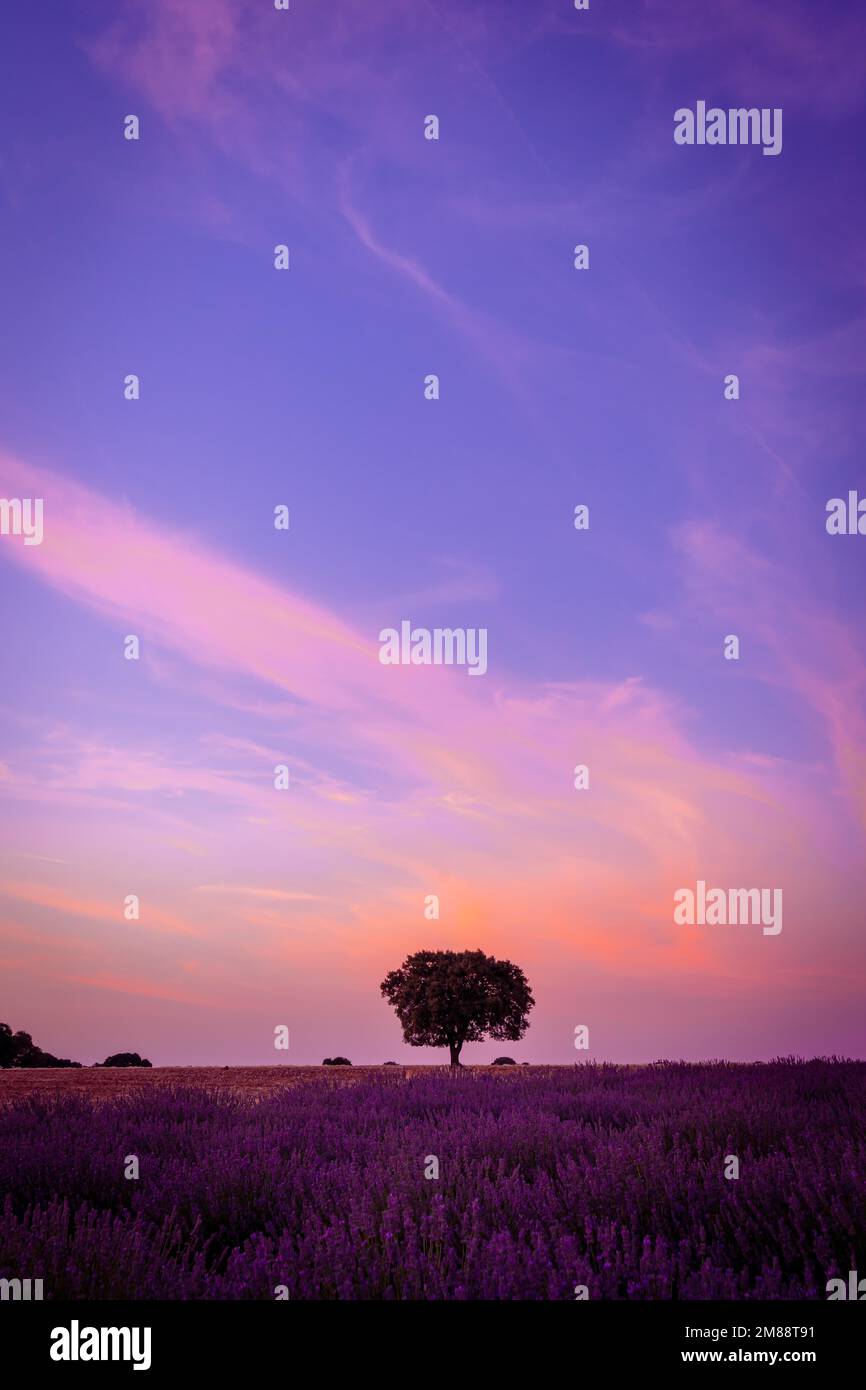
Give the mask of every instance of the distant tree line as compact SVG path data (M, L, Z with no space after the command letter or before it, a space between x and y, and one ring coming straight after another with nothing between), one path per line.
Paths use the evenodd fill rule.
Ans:
M0 1068L77 1068L83 1066L80 1062L58 1057L44 1051L34 1043L30 1034L22 1031L14 1032L8 1024L0 1022ZM117 1067L136 1066L150 1067L152 1063L133 1052L114 1054L106 1058L105 1062L92 1065Z
M0 1067L7 1068L80 1067L81 1063L67 1059L60 1059L44 1051L33 1043L31 1035L22 1031L13 1032L8 1024L0 1022Z

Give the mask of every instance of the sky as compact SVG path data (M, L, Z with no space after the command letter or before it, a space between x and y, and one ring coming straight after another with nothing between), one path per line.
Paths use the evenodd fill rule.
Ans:
M0 534L0 1016L49 1051L88 1062L131 1049L162 1065L445 1061L442 1052L407 1047L378 983L414 949L481 949L523 967L537 1000L524 1041L467 1045L464 1061L570 1062L865 1054L866 536L827 534L827 500L866 490L865 11L837 0L694 5L694 0L626 0L578 11L566 0L295 0L282 12L262 0L14 0L3 9L0 99L0 498L44 499L43 543ZM782 109L783 149L675 144L674 112L695 105ZM487 629L487 668L381 664L380 633L407 620L418 628ZM783 928L674 922L674 893L695 885L782 890Z

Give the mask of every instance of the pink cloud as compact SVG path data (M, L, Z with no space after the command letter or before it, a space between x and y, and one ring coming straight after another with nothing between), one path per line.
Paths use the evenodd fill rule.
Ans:
M5 880L0 885L0 895L66 915L111 924L129 929L130 925L124 917L124 900L120 897L117 902L80 898L64 889L40 883ZM200 929L149 903L138 924L143 929L187 936L201 935Z

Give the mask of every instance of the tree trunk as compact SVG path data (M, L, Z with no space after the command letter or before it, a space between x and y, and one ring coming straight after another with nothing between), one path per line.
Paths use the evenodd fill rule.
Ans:
M449 1044L450 1050L450 1065L453 1067L458 1067L462 1065L459 1059L460 1052L462 1047L462 1042L455 1043L453 1042Z

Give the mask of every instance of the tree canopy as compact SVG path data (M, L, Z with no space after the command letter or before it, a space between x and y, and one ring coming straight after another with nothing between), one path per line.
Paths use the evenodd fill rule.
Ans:
M528 1028L528 1013L535 1003L528 982L522 970L510 961L496 959L478 951L420 951L408 956L400 968L389 973L380 986L383 995L396 1011L406 1042L412 1046L449 1047L451 1066L460 1066L460 1053L465 1043L482 1041L487 1037L500 1041L518 1041Z

